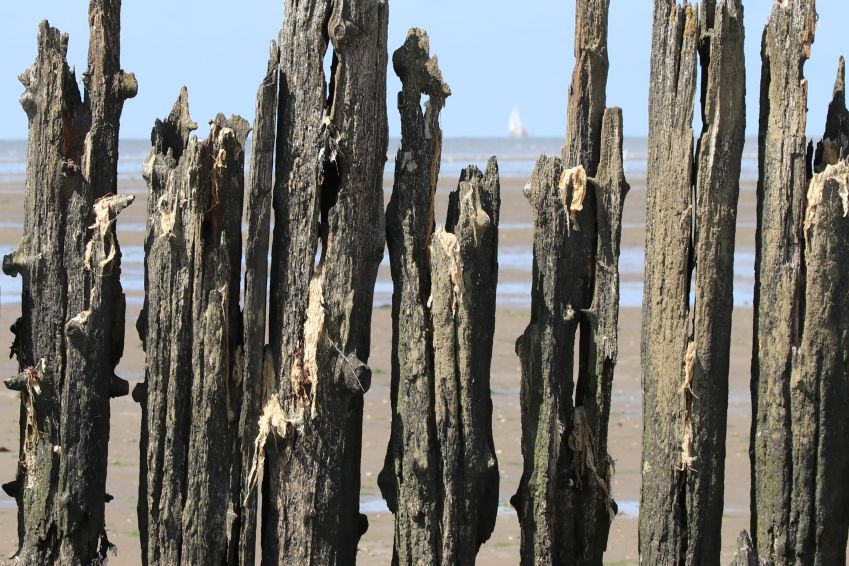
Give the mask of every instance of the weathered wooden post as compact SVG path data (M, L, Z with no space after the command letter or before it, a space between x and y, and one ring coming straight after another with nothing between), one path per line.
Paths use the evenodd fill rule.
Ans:
M87 71L83 76L85 99L81 99L76 79L66 63L68 37L44 22L39 27L37 61L19 77L26 88L20 101L29 118L24 233L19 249L2 260L4 273L23 277L22 316L13 327L13 351L18 361L20 374L5 381L8 388L21 392L21 448L16 480L2 486L18 503L20 547L16 558L23 564L88 564L103 561L110 546L105 530L104 514L111 397L127 394L127 383L113 374L124 349L124 301L120 281L120 252L114 224L118 213L132 203L134 197L117 195L117 152L120 117L125 100L138 92L135 77L120 70L120 0L92 0L89 5L90 40Z
M743 53L743 12L740 0L706 1L700 14L690 3L679 7L674 0L656 0L655 5L651 76L645 294L643 304L642 369L643 391L643 454L640 526L640 557L646 563L714 564L719 561L724 488L724 472L731 318L733 303L733 261L740 168L745 128L745 75ZM702 133L694 156L692 124L697 52L702 65Z
M414 28L393 58L394 69L403 82L398 101L403 136L396 160L394 191L387 210L387 236L393 280L392 431L384 467L378 479L381 490L395 516L394 560L400 564L474 564L480 545L488 539L494 527L498 503L498 473L492 438L489 375L494 330L500 191L497 163L492 158L485 174L474 167L463 170L458 189L450 195L447 225L434 231L434 203L443 141L438 118L450 91L443 80L436 58L430 58L427 34ZM424 113L421 104L422 94L429 96Z
M241 267L241 224L244 189L244 143L250 128L238 115L226 120L221 114L212 122L209 140L200 141L189 133L197 127L188 114L188 95L184 88L168 119L157 121L152 134L153 149L143 168L149 191L145 267L145 304L137 324L147 357L146 381L133 393L143 406L142 463L139 491L139 520L144 563L163 564L238 563L243 455L238 432L242 394L242 327L239 297Z
M255 562L258 499L256 485L255 443L259 433L261 408L266 404L273 390L264 380L272 368L266 342L268 259L272 202L279 79L279 50L276 43L272 41L266 76L259 89L257 96L247 210L247 236L245 254L245 283L243 319L244 325L244 366L242 382L243 395L239 429L242 445L242 481L243 507L240 525L239 565L252 566Z
M803 227L806 193L811 176L806 137L807 107L807 82L803 73L804 63L809 58L814 36L816 16L814 0L792 0L788 2L775 2L763 36L759 149L758 211L757 227L752 382L753 421L750 453L752 465L752 527L755 549L762 559L778 564L796 563L798 552L804 552L796 536L799 505L809 505L804 499L811 496L810 490L796 485L794 474L800 450L806 449L794 432L795 422L809 418L803 414L809 407L793 402L800 392L793 393L791 372L798 364L805 322L805 248Z
M752 526L758 531L757 552L774 564L837 564L845 562L849 519L849 487L846 483L849 466L847 443L849 424L846 403L849 393L849 361L844 344L849 327L849 254L841 244L849 235L849 118L845 103L845 66L841 58L833 99L829 109L825 132L813 163L814 173L800 204L800 216L784 216L783 225L786 231L802 229L799 278L800 297L763 294L760 314L779 308L795 307L799 332L787 353L793 357L788 379L783 385L788 404L765 408L761 406L760 414L775 419L774 411L783 411L786 417L781 428L765 419L758 422L753 430L753 462L758 481L753 488L759 499L753 500ZM783 469L775 469L764 460L764 443L760 436L770 430L780 430L786 439ZM790 249L771 250L780 240L761 241L764 255ZM779 355L766 341L760 358ZM811 171L810 147L802 163L806 174ZM790 485L780 484L775 473L789 477ZM762 221L765 227L770 220L764 210ZM764 541L778 541L775 547Z
M515 345L523 366L521 392L524 469L518 491L511 501L518 513L522 532L522 564L555 563L601 564L616 506L611 493L612 460L607 447L607 432L614 367L616 362L619 289L618 264L622 209L627 190L622 163L622 118L620 109L606 109L608 0L582 0L577 3L575 51L576 60L569 100L569 126L562 159L541 158L526 189L534 217L534 272L531 323ZM577 385L572 378L576 363L578 367Z
M269 325L272 365L256 451L265 461L262 520L263 564L350 564L355 562L358 540L367 527L367 518L359 513L362 412L364 394L370 386L369 352L373 289L384 246L382 179L387 147L386 84L388 7L386 0L287 0L285 21L280 37L280 86L272 253ZM333 48L331 77L325 77L323 59L328 48Z

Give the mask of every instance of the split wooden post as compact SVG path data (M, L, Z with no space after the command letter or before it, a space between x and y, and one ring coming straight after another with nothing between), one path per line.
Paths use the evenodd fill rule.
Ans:
M439 116L450 90L443 80L436 58L430 58L427 33L413 28L392 61L403 86L399 99L403 135L396 160L394 189L387 211L387 236L393 280L392 431L384 467L377 482L395 517L394 560L400 564L474 564L479 548L491 535L497 514L499 478L491 428L492 410L489 383L495 316L500 185L496 160L491 158L485 173L472 166L462 172L458 189L450 195L447 225L434 230L434 205L442 145ZM423 113L421 95L429 96Z
M729 360L733 300L733 264L740 169L745 131L745 74L743 54L743 10L740 0L706 1L700 11L687 2L679 6L675 0L655 0L651 66L649 156L647 184L646 266L642 334L643 428L642 480L639 535L641 560L648 563L714 564L720 561ZM694 153L692 124L698 53L702 68L701 107L703 130Z
M169 117L156 123L152 135L153 147L142 171L149 187L145 267L145 303L137 324L147 359L146 379L133 394L142 405L141 471L139 489L139 522L143 561L148 564L238 563L242 493L243 461L239 426L242 398L242 318L239 302L242 248L241 225L244 190L244 143L251 128L237 115L228 120L219 114L212 123L208 141L189 135L196 127L189 114L187 90L183 89Z
M354 564L358 540L367 528L367 519L359 511L363 397L370 385L370 330L374 285L385 245L382 180L387 148L386 85L388 5L386 0L286 0L284 25L280 37L280 76L270 291L269 333L272 364L268 399L262 410L267 435L273 434L276 441L258 442L256 451L264 457L262 546L263 564ZM330 76L326 78L322 63L328 49L333 49Z

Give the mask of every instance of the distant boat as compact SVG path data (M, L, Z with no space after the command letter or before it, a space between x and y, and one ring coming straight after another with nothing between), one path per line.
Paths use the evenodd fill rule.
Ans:
M511 137L515 139L523 139L528 137L528 131L523 127L518 108L514 107L510 116L508 129Z

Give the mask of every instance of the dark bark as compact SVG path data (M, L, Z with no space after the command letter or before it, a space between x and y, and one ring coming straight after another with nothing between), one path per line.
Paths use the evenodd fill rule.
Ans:
M582 165L565 171L560 159L540 158L526 192L534 214L534 269L531 323L515 345L523 366L521 387L523 474L518 492L511 501L518 513L522 532L521 563L601 564L609 527L616 510L610 487L612 480L612 462L607 449L607 426L616 353L619 286L618 265L622 207L628 187L623 173L621 113L617 108L607 110L601 132L601 155L597 179L586 178ZM597 226L597 241L593 242L593 302L581 307L573 291L577 285L576 257L586 257L586 244L575 232L589 225ZM575 332L578 320L585 320L589 331L581 348L587 362L582 363L574 406L572 397ZM597 198L594 218L583 205L589 184Z
M277 440L262 446L266 465L263 498L263 562L269 564L349 564L355 562L357 542L367 527L367 518L359 513L360 464L363 394L369 389L371 372L368 366L373 289L384 243L382 177L387 145L386 82L388 5L385 0L305 1L288 0L280 39L281 67L272 254L269 330L277 394L266 403L262 415ZM324 77L323 57L332 42L332 77Z
M740 169L745 129L745 89L743 9L740 0L705 1L700 15L692 5L659 0L655 4L651 78L645 294L643 313L642 362L643 388L643 454L640 529L640 559L649 563L714 564L719 562L724 488L724 467L733 284L733 264ZM694 156L692 124L697 49L702 68L701 107L703 130Z
M142 474L140 481L140 529L145 562L156 564L237 563L241 501L242 452L238 433L241 404L243 338L239 298L241 263L241 215L244 192L244 144L250 126L237 115L226 121L220 114L211 124L210 138L203 142L188 134L196 127L189 117L187 94L184 89L169 118L157 122L152 134L152 150L143 170L150 189L145 267L146 300L137 326L147 355L146 383L138 396L143 401Z
M279 78L279 51L276 43L272 42L266 76L259 89L257 97L247 211L247 236L245 254L245 286L243 315L244 323L244 365L242 387L242 409L240 419L240 432L243 476L241 490L243 495L238 564L252 566L255 562L257 519L257 500L256 479L248 471L254 467L255 442L259 434L259 421L261 409L274 392L273 384L265 383L264 377L269 369L266 365L266 332L268 260L273 184L273 175Z
M66 62L68 37L44 22L39 27L37 59L19 78L26 88L20 101L29 118L24 233L19 249L2 260L5 274L22 277L22 316L14 326L14 349L21 375L7 383L21 392L21 448L16 480L12 487L18 504L20 546L17 561L26 564L100 564L110 546L105 533L104 514L111 395L121 393L120 380L113 373L123 351L124 303L120 280L120 251L115 232L115 217L134 200L132 196L117 196L117 147L120 116L124 101L137 93L136 80L120 70L120 1L92 0L89 7L90 30L89 65L83 77L86 99L82 99L75 79Z
M795 518L800 507L809 505L810 489L800 486L796 489L794 468L802 446L797 444L794 423L808 420L806 403L795 403L791 387L791 373L798 364L805 320L805 259L803 229L806 193L810 176L805 134L807 115L807 83L803 74L804 62L809 58L816 20L814 0L794 0L775 4L763 35L759 151L758 216L757 220L753 358L752 363L752 432L750 449L752 465L752 531L756 550L762 559L777 564L795 563L800 552L803 556L809 551L800 546Z

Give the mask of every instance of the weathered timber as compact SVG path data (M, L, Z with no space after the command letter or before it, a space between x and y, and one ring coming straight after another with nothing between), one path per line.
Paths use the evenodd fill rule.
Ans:
M259 422L261 409L274 392L273 384L266 384L263 379L267 372L266 361L266 334L268 259L272 202L279 75L279 51L276 43L272 41L266 75L257 94L247 208L247 236L245 252L245 284L243 317L244 325L244 342L242 394L242 406L239 429L242 451L242 470L243 474L241 490L243 496L238 560L230 560L234 565L251 566L255 563L257 520L257 491L254 484L256 479L246 472L254 468L255 440L259 434Z
M652 61L647 209L646 277L642 347L643 358L644 418L640 545L641 560L656 563L716 564L719 560L724 489L724 471L731 319L733 304L733 262L740 169L745 129L745 86L743 9L740 0L705 1L700 14L691 5L665 1L656 1ZM702 68L701 107L703 130L694 156L692 123L697 49Z
M388 7L386 0L306 1L287 0L285 21L280 37L280 82L272 252L269 330L273 375L278 393L264 405L262 418L278 425L269 429L276 441L258 443L257 455L264 459L262 538L263 564L352 564L355 560L358 540L367 527L367 518L359 512L360 468L363 396L370 386L369 352L373 289L384 246L382 175L387 146L386 85ZM333 52L329 85L323 69L323 59L331 43Z
M519 512L522 531L522 560L525 565L548 560L567 563L601 564L610 526L617 509L611 493L612 460L606 448L613 372L616 361L616 328L618 317L618 260L622 208L627 187L621 167L621 113L616 109L606 111L608 0L581 0L576 5L575 64L569 96L569 124L561 163L538 163L537 185L532 181L528 192L536 217L535 262L542 280L534 293L531 324L516 346L523 363L523 449L525 465L522 481L512 502ZM558 167L562 171L557 181L566 236L551 237L547 232L559 214L545 198L549 174ZM548 454L539 454L533 440L541 429L547 431ZM562 344L562 350L549 346L542 337L548 333ZM558 297L543 297L546 284L557 289ZM545 265L550 255L567 268ZM559 309L565 317L558 321L548 317ZM557 424L542 421L555 415ZM571 378L577 363L577 384Z
M675 0L655 0L650 78L645 267L641 350L643 398L642 475L639 538L641 562L649 564L675 564L683 562L688 553L687 475L695 468L692 453L691 393L685 380L685 358L688 352L690 316L689 301L691 272L693 136L692 123L696 82L696 58L699 39L697 10L688 3L679 6Z
M792 490L790 513L791 554L788 561L798 564L844 564L846 559L847 536L849 532L849 487L846 482L849 469L849 416L846 409L849 396L849 359L844 346L849 324L849 252L840 244L849 234L849 160L838 158L849 150L846 138L839 135L841 123L846 117L843 77L844 68L842 60L822 144L827 148L821 155L836 162L820 162L807 190L803 225L805 289L803 329L796 362L792 369L789 386L792 416Z
M803 220L810 170L805 132L807 117L807 82L803 74L804 63L809 58L814 36L816 16L814 0L793 0L788 2L775 2L763 36L759 146L758 215L757 223L752 378L752 430L750 451L752 468L751 516L754 545L760 558L775 564L796 563L797 555L796 529L791 510L806 506L813 492L800 486L801 494L794 486L794 455L803 448L794 432L793 422L809 418L799 412L807 408L793 404L791 389L791 370L797 366L804 326L805 284Z
M442 520L439 440L437 436L435 408L433 326L428 302L431 295L430 249L434 226L434 199L440 165L442 137L438 118L451 89L443 81L436 58L430 58L428 37L422 30L411 29L404 45L393 54L393 66L403 85L398 100L402 129L401 144L396 158L394 190L386 212L386 234L394 287L392 316L393 332L391 392L392 411L392 428L384 466L378 480L382 493L395 517L394 559L400 564L413 564L418 558L427 563L440 563L442 548L439 531ZM423 93L429 97L424 113L421 102Z
M473 166L463 170L457 190L450 195L446 226L434 231L434 203L443 141L438 118L450 90L443 80L436 58L430 58L426 32L414 28L392 60L403 87L398 99L402 122L402 139L396 160L395 183L387 212L387 236L393 280L392 431L383 470L377 480L395 518L394 561L400 564L474 564L480 546L491 536L497 514L499 478L491 428L492 409L489 380L494 331L500 189L497 161L491 158L485 174ZM422 94L429 96L423 112Z
M612 462L607 450L607 425L616 352L619 283L618 262L622 207L627 188L623 173L621 110L607 109L602 127L600 160L597 179L587 178L582 166L565 170L559 158L540 158L526 191L534 216L534 269L531 323L515 345L523 366L521 386L523 473L519 489L511 501L518 513L522 531L521 558L523 564L556 563L600 564L607 541L607 535L616 507L611 494ZM594 251L593 303L580 308L575 301L576 271L573 260L587 250L572 248L588 245L574 236L577 229L591 223L598 227ZM588 324L586 366L581 368L574 405L572 400L576 320L586 318ZM597 196L596 217L590 217L583 205L589 184Z
M90 38L88 68L83 77L86 98L82 100L75 76L66 63L68 37L44 22L39 26L37 61L19 77L26 89L20 99L29 123L24 232L19 248L2 261L5 274L22 277L22 316L12 329L15 334L13 350L25 380L21 388L20 454L14 493L18 506L19 549L15 561L25 564L94 564L104 560L109 547L104 521L110 403L115 368L124 350L124 302L120 281L120 252L115 229L116 216L133 201L133 196L117 196L117 149L120 117L125 100L137 94L136 79L120 70L120 0L92 0L89 5Z
M238 115L227 120L220 114L212 123L208 141L200 141L189 133L197 127L189 116L188 97L184 88L168 119L157 121L152 134L152 149L143 169L149 188L145 268L146 299L137 324L147 357L142 434L139 520L144 562L154 564L237 563L241 503L242 453L238 431L241 405L243 335L239 302L241 263L241 215L244 191L244 143L250 128Z

